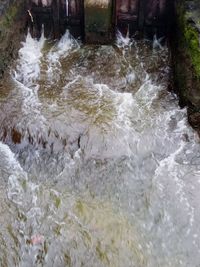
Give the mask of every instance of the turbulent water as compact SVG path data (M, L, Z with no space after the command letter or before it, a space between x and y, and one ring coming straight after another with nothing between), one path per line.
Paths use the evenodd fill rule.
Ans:
M0 266L5 267L9 266L30 267L34 266L111 267L200 267L200 147L198 137L188 125L185 109L180 109L175 95L167 91L170 77L169 51L155 39L153 44L147 41L135 41L119 35L115 46L92 46L82 45L67 32L59 42L50 42L42 36L40 40L35 40L28 34L19 52L19 57L1 86L0 103Z

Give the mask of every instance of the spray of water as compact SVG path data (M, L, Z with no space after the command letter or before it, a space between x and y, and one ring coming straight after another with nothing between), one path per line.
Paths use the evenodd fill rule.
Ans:
M167 76L167 50L159 46L139 43L119 34L117 43L118 47L81 47L67 31L62 39L52 47L46 49L44 37L37 41L28 36L20 51L16 71L13 76L15 86L7 100L7 111L16 104L20 107L16 117L11 115L6 118L14 117L13 124L24 129L28 126L30 134L25 139L32 144L17 149L18 145L9 143L10 146L0 143L0 175L3 179L9 204L20 215L15 215L11 236L7 231L2 231L6 245L0 251L7 251L9 242L16 235L18 244L13 245L17 252L10 261L6 266L14 266L14 260L21 266L79 266L79 262L83 266L156 267L154 266L179 267L198 266L199 262L200 234L199 227L199 192L200 188L199 147L195 134L188 126L185 109L180 110L176 98L166 91L166 79L160 81L160 67L155 64L163 57L162 66ZM106 79L111 68L112 79ZM123 80L123 88L117 86ZM46 78L49 72L50 83Z
M130 48L132 45L134 41L134 39L130 38L129 34L129 30L128 28L125 38L122 33L118 30L117 33L116 37L117 37L116 43L119 48Z

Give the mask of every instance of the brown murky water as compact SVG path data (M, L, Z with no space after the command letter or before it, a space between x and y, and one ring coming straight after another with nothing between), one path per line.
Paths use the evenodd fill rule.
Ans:
M42 38L38 41L33 39L28 35L19 52L19 58L0 89L0 192L0 266L14 266L27 267L31 266L116 267L170 267L198 267L200 263L200 239L199 235L200 209L199 201L200 177L200 159L199 140L187 123L185 110L179 109L176 97L167 91L170 70L168 48L160 46L157 42L135 41L118 35L117 44L113 46L86 46L80 44L67 32L59 42L51 42Z

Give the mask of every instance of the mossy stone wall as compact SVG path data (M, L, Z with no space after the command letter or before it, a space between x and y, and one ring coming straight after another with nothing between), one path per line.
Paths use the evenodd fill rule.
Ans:
M25 15L26 17L25 2L27 1L19 0L15 0L17 1L11 0L13 1L2 1L0 4L0 60L0 78L2 77L7 68L10 63L11 59L15 57L17 53L17 50L24 34L25 28L25 20L26 22Z
M175 4L175 9L176 29L173 36L172 49L172 53L174 68L174 74L175 86L176 90L180 97L180 102L182 106L188 106L188 115L189 121L194 128L200 129L200 2L198 1L177 0Z

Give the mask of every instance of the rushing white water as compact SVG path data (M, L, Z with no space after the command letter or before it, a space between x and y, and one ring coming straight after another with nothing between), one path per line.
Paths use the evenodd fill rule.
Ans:
M42 50L44 46L45 40L44 35L44 31L39 41L36 40L32 38L29 32L26 38L26 40L23 44L23 46L19 51L19 62L17 66L17 70L15 72L15 76L16 80L20 81L20 82L29 87L35 83L40 76L40 60L42 56Z
M179 108L176 96L167 91L169 72L168 50L155 38L154 43L135 41L118 34L117 47L107 46L82 46L67 32L60 41L53 44L41 37L39 41L33 39L28 35L19 52L19 58L10 78L4 82L11 91L7 96L0 94L0 138L0 188L1 192L0 217L0 266L73 266L164 267L198 267L200 260L200 207L199 203L200 177L200 167L199 138L187 123L186 110Z

